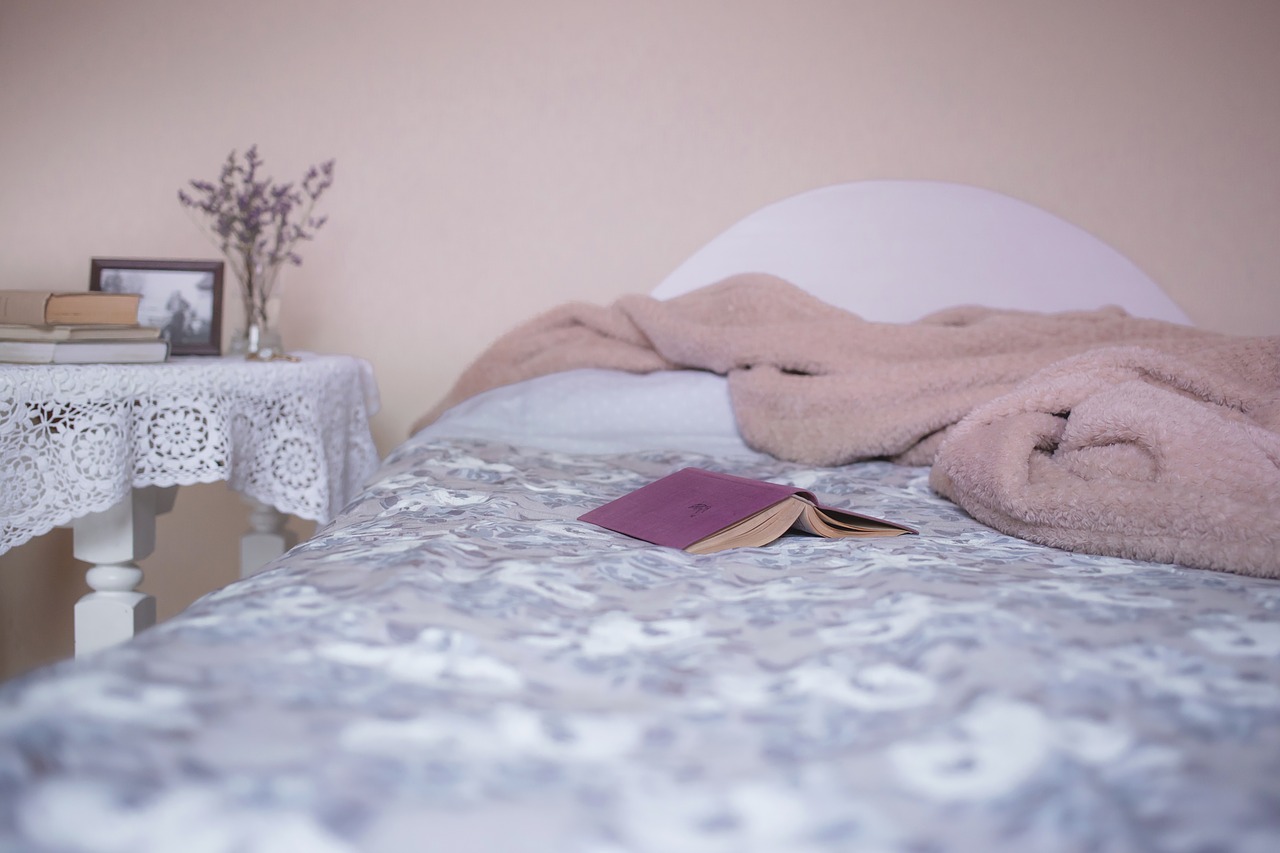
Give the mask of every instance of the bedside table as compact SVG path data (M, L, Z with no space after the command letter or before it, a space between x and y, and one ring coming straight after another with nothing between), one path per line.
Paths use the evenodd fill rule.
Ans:
M241 575L252 574L292 544L282 529L285 513L324 524L335 516L376 468L379 460L368 423L380 404L371 366L358 357L302 354L298 361L251 362L238 358L179 357L162 364L0 365L0 470L5 471L0 501L0 553L62 525L72 527L74 556L93 564L85 576L92 590L75 605L76 656L125 640L155 622L155 599L136 590L143 573L135 563L155 549L155 517L172 508L177 486L224 481L249 503L251 530L241 538Z

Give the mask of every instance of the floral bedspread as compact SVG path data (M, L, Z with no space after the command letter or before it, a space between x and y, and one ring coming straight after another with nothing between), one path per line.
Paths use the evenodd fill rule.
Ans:
M402 446L345 514L258 576L232 584L123 646L0 685L0 850L645 851L1008 850L1012 851L1257 850L1280 849L1280 582L1052 550L993 533L927 490L927 470L875 463L816 470L753 455L730 459L671 452L578 456L484 441L419 439ZM800 484L834 504L915 525L922 535L868 542L790 536L768 547L695 556L642 543L573 520L583 511L687 464Z

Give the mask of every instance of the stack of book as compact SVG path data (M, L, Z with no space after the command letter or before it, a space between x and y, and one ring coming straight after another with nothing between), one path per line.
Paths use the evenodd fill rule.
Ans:
M0 362L37 364L134 363L164 362L169 355L169 343L162 338L160 329L139 325L138 310L141 296L137 294L90 291L58 292L26 290L0 291Z

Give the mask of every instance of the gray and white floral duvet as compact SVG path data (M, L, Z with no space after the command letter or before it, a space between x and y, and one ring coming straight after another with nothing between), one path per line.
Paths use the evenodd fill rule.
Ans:
M583 455L474 440L419 437L398 449L369 488L340 518L259 576L231 585L123 646L0 685L0 850L205 851L661 851L1270 851L1280 847L1280 582L1050 550L991 532L927 490L927 470L875 463L813 470L750 454L729 458L668 451ZM770 546L697 557L627 539L573 520L585 510L687 464L795 483L846 507L915 525L922 535L867 542L788 537Z

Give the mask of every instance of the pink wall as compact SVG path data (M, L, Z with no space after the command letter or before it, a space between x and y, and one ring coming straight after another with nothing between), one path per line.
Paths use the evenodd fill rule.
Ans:
M1240 333L1280 333L1280 168L1280 4L1269 0L1081 0L1065 4L1010 0L540 0L341 2L337 0L241 0L192 4L155 0L7 0L0 8L0 159L6 170L0 201L0 287L82 287L91 256L213 257L173 194L190 177L212 177L228 150L257 142L277 177L292 177L313 161L336 156L339 176L324 209L333 218L286 281L284 333L295 348L358 353L374 362L385 401L374 427L386 451L492 336L536 311L572 298L605 302L622 293L646 290L709 237L759 205L829 182L878 177L936 178L979 184L1036 203L1092 231L1132 257L1203 326ZM171 542L210 507L183 497L159 535ZM185 573L197 585L225 580L216 554ZM245 527L238 503L217 504L232 535ZM21 561L0 557L0 590ZM151 558L157 566L185 558L180 551Z

